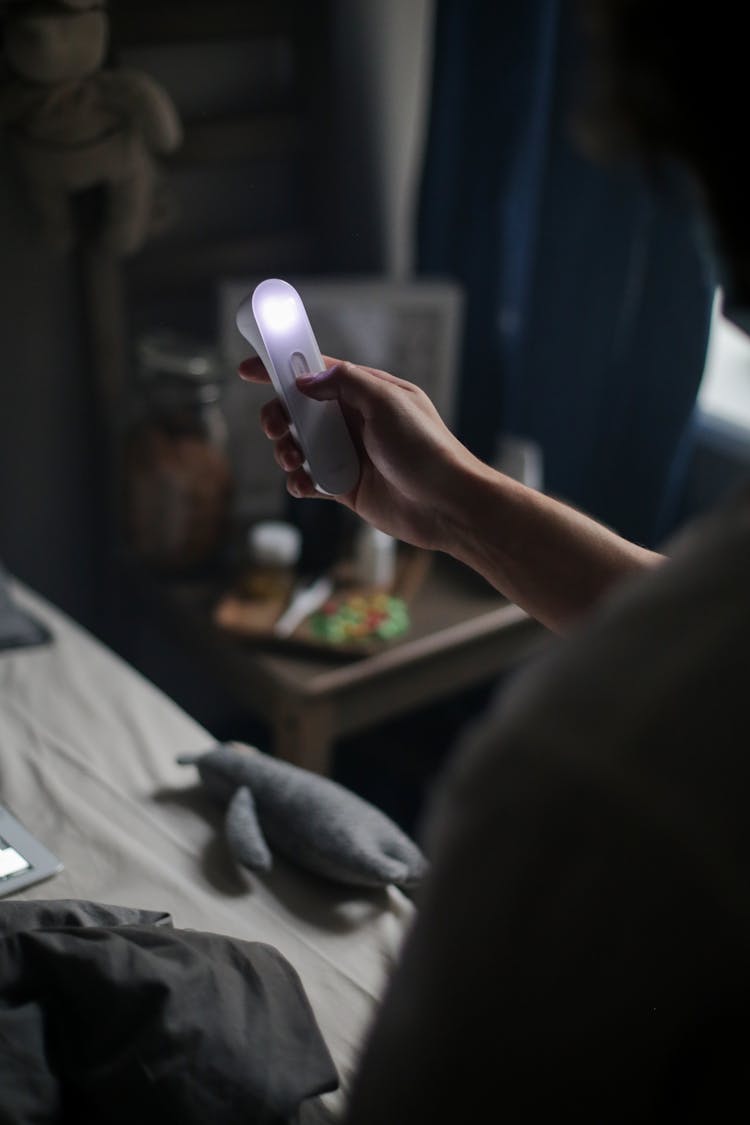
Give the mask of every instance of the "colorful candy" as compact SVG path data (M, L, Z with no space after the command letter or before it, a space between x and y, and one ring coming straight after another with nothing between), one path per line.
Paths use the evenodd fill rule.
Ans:
M333 644L361 641L376 638L383 640L391 640L407 632L410 626L408 608L403 600L383 593L368 595L359 594L326 603L321 610L310 617L309 626L315 637Z

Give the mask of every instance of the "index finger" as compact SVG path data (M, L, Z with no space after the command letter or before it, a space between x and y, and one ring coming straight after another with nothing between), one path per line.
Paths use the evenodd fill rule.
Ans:
M262 384L270 382L270 378L261 360L258 356L253 356L245 359L239 364L238 373L243 380Z

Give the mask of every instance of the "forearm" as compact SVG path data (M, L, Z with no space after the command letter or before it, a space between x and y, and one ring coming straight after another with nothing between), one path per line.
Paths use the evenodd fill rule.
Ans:
M660 564L662 556L631 543L589 517L560 502L528 488L478 462L467 468L461 504L453 504L447 523L446 551L478 572L507 597L554 631L563 631L584 615L613 584L630 574Z

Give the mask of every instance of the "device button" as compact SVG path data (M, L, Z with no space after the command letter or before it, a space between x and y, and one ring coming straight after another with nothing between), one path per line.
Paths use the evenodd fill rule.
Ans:
M290 357L290 367L292 374L295 378L310 371L309 365L303 353L299 351L294 351Z

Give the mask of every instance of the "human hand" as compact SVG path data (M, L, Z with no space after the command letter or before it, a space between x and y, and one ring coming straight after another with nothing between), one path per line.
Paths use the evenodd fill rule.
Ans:
M351 492L335 498L369 523L396 538L427 549L448 549L453 511L461 505L461 483L466 471L479 462L449 431L428 396L419 387L380 370L326 357L327 370L297 378L299 391L318 401L338 400L360 457L361 471L357 486ZM302 466L303 454L291 434L287 412L277 397L262 406L261 423L266 436L273 441L276 461L287 474L287 489L294 497L323 498ZM244 380L259 383L271 382L259 358L255 357L240 364L239 373Z

